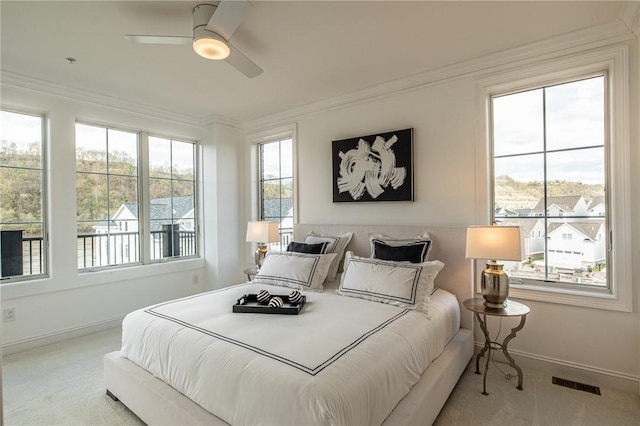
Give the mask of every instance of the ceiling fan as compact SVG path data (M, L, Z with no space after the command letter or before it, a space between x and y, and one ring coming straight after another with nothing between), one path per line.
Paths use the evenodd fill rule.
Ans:
M246 17L251 7L251 3L247 1L230 0L213 3L199 4L193 8L193 36L129 35L125 35L126 39L135 43L152 44L192 44L194 51L204 58L216 60L224 60L232 66L250 78L260 75L263 71L258 65L229 43L230 37Z

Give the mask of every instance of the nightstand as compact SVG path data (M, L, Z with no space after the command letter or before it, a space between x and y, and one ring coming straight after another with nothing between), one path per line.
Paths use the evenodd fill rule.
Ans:
M252 266L243 270L243 272L247 277L249 281L252 281L255 276L257 273L257 268L256 266Z
M516 337L516 333L524 328L526 316L531 310L528 306L510 299L506 301L507 306L504 308L490 308L485 306L483 297L464 300L463 304L466 309L474 312L476 318L485 337L485 342L484 346L476 356L476 374L481 374L479 368L479 360L487 352L487 356L483 380L483 395L489 395L486 391L486 377L491 356L491 350L501 350L513 369L517 370L518 375L518 381L517 390L523 390L523 374L521 369L516 363L514 359L509 355L507 346L510 341ZM516 327L511 329L511 333L501 342L492 341L486 323L486 315L500 317L520 317L520 323Z

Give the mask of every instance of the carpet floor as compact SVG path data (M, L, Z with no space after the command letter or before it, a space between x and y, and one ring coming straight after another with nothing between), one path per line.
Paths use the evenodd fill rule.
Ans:
M4 424L8 426L71 425L143 425L144 423L119 402L115 402L105 394L103 375L103 354L120 348L120 329L118 328L5 356L3 362ZM482 376L474 374L473 366L469 365L436 421L435 426L460 425L517 426L521 425L560 426L568 425L583 426L640 426L640 399L637 395L601 388L601 396L552 384L550 374L524 368L524 391L516 390L517 378L507 379L497 368L508 372L508 366L501 364L491 364L487 380L488 396L482 395Z

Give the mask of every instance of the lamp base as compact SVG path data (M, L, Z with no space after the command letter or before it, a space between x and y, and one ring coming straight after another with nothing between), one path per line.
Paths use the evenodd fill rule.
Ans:
M509 292L509 277L503 269L503 265L499 264L494 261L492 261L486 264L486 268L482 274L481 284L482 294L485 300L484 305L489 308L504 309L507 305L507 299Z
M255 257L256 271L258 271L261 267L264 261L266 255L268 251L268 249L267 245L262 244L258 244L258 247L255 253Z

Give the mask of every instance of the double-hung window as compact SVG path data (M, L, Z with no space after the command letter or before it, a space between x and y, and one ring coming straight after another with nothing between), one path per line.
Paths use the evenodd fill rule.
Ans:
M81 123L76 123L76 177L78 238L77 245L78 269L85 270L144 263L194 256L198 255L196 193L196 151L194 143L164 138L131 131Z
M138 162L139 134L134 132L80 123L76 123L76 184L77 206L77 254L78 268L82 270L110 266L131 264L141 262L140 242L141 229L139 219L139 172Z
M285 250L288 244L292 239L294 211L293 168L293 139L289 137L277 139L258 143L259 179L259 219L267 221L278 222L280 231L280 241L270 245L270 249L279 250Z
M500 225L520 226L523 237L525 253L521 262L504 262L511 279L512 294L521 297L627 311L630 307L630 267L628 231L628 195L625 178L628 164L626 131L625 58L618 50L608 61L602 61L603 54L585 58L581 66L564 69L558 64L555 71L536 75L535 66L527 77L518 81L497 83L495 79L485 87L488 149L490 155L488 181L491 211L489 219Z
M174 140L159 137L149 136L148 141L149 163L149 201L148 206L150 226L150 260L157 260L170 257L174 258L179 257L192 256L197 254L196 224L195 143Z
M0 114L0 277L7 282L43 277L48 274L47 257L46 195L45 121L43 116L3 110Z

